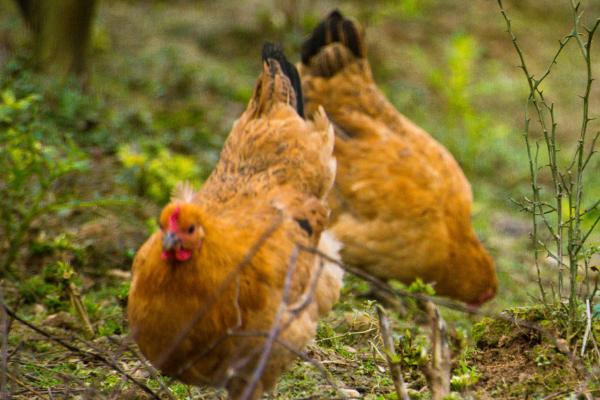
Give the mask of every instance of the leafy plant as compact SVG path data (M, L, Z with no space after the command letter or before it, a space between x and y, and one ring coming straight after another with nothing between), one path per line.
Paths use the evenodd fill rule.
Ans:
M406 329L403 334L400 335L398 339L398 347L397 352L404 367L419 367L425 364L428 358L428 340L425 335L416 330Z
M454 370L450 382L452 390L459 391L463 391L477 383L479 379L479 374L476 368L471 366L468 366L467 363L461 360L458 367Z
M18 99L11 90L5 90L0 95L0 170L4 172L0 182L0 228L1 238L0 275L13 274L13 264L18 257L32 224L43 215L53 213L72 206L72 200L69 195L54 190L60 180L72 174L85 171L89 168L87 157L67 135L58 135L54 132L49 132L39 115L40 96L34 94Z
M435 294L435 290L432 285L427 283L423 282L423 280L419 278L418 278L410 284L408 288L408 291L412 293L422 293L430 296L434 296Z
M201 170L197 162L190 157L173 153L163 146L152 144L143 144L142 146L124 145L119 147L118 158L126 169L123 175L124 180L133 187L136 193L141 196L148 196L156 202L161 203L168 201L172 190L178 182L185 180L198 181L201 174Z

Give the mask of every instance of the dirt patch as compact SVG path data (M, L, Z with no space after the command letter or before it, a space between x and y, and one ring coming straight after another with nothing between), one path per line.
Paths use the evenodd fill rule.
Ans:
M520 399L537 398L542 396L564 395L578 388L582 388L585 383L572 366L566 355L562 354L557 348L539 335L525 329L512 326L503 321L490 322L485 337L480 338L477 348L472 356L472 360L480 374L479 383L475 388L476 398L485 399ZM567 387L570 391L564 392Z

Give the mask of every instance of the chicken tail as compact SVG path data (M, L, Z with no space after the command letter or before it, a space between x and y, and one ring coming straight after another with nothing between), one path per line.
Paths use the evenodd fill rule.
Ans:
M312 72L316 75L320 76L329 77L334 75L339 71L356 60L357 58L361 59L366 57L366 47L364 41L364 31L360 24L344 17L337 9L329 14L327 18L318 25L307 40L303 43L301 51L301 60L304 65L310 67Z
M300 78L296 67L288 61L280 45L268 42L263 45L262 56L264 64L262 73L256 85L252 98L251 107L253 107L255 115L261 115L269 111L275 104L283 102L292 105L296 110L299 116L304 118L304 114L302 92Z

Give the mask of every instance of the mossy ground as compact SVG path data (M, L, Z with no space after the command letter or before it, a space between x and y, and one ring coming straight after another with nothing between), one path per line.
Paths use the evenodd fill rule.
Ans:
M515 323L495 319L485 318L474 326L472 333L474 347L469 357L482 376L475 392L477 398L489 399L496 398L518 399L527 398L539 398L551 395L560 398L566 397L573 388L587 388L594 397L600 395L598 383L581 376L563 348L546 335ZM505 314L524 320L537 323L555 337L567 337L565 333L554 330L557 325L556 316L549 316L541 306L508 310ZM587 358L589 367L598 362L597 354ZM597 320L592 327L594 332L600 332L600 324ZM571 349L581 349L581 342L574 340L575 344Z
M142 365L130 340L124 312L132 255L156 225L156 217L180 173L200 184L213 167L227 133L249 99L259 66L262 40L280 40L293 60L306 33L334 6L366 23L375 78L393 103L405 114L432 133L457 156L474 188L474 225L496 260L501 284L497 298L482 310L492 313L518 306L528 310L539 302L530 241L530 220L509 201L528 194L528 163L520 134L526 92L524 81L494 1L406 1L369 4L358 2L299 2L297 8L263 2L160 2L101 1L94 28L89 79L85 88L40 76L29 69L29 40L11 1L0 0L0 91L11 90L19 98L35 92L41 95L39 120L55 137L70 136L85 153L90 168L57 181L51 191L79 201L100 201L93 207L66 207L34 219L15 263L20 280L2 280L3 298L20 316L83 350L108 355L118 366L159 393L163 384L174 398L213 399L223 393L195 388L152 376ZM442 309L450 328L456 396L485 399L563 397L584 383L554 344L524 328ZM68 351L15 321L10 327L7 383L14 398L144 398L144 393L96 358ZM383 354L373 302L356 297L368 290L366 283L348 276L341 303L320 325L317 339L307 354L324 365L340 388L356 390L365 399L395 399L394 390ZM544 70L559 38L570 30L568 5L547 0L514 2L508 6L534 71ZM410 300L402 315L391 315L406 382L412 398L430 398L421 369L428 356L426 319ZM575 49L568 48L544 90L559 104L560 142L568 149L573 145L580 111L577 95L583 91L583 69L574 63ZM281 379L272 399L331 398L337 396L318 370L308 362L299 361ZM71 283L78 289L95 333L92 338L87 335L65 288ZM63 281L52 272L59 261L72 266L78 275ZM561 315L538 316L537 311L519 316L560 326ZM600 197L599 177L592 174L586 183L590 200ZM555 281L556 267L550 262L542 262L544 284ZM599 4L584 1L587 21L600 15ZM580 349L581 331L569 340L574 350ZM592 94L592 108L598 108L600 93L597 87ZM591 130L599 129L599 121L592 121ZM600 65L596 63L593 70L600 76Z

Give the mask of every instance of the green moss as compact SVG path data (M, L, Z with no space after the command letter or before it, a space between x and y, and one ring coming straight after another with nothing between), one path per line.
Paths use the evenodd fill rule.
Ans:
M477 347L481 348L498 346L501 342L505 344L514 338L524 333L528 332L528 329L519 327L517 323L510 322L506 320L490 318L486 317L474 325L471 332L471 336ZM542 326L550 322L546 314L546 309L540 305L538 306L518 307L514 307L503 312L517 321L521 320L539 324Z
M471 336L476 346L481 348L484 347L494 347L498 345L501 337L510 333L510 329L501 321L490 318L483 318L482 320L474 325L471 332Z

